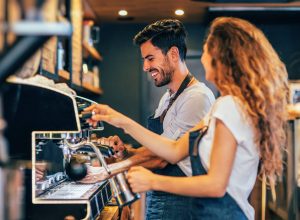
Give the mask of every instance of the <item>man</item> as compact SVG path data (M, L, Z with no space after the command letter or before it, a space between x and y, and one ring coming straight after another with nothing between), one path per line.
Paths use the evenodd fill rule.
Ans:
M161 20L147 26L134 37L134 43L140 47L143 63L143 67L144 71L151 75L156 87L167 86L168 90L161 99L154 115L148 119L148 128L154 132L173 139L177 139L191 128L195 126L206 114L214 101L213 93L204 84L199 82L190 74L185 62L186 56L186 31L181 21L170 19ZM129 153L131 157L118 163L110 164L109 167L113 174L129 169L132 165L141 165L145 167L154 169L159 174L171 176L186 176L186 166L189 162L189 157L174 165L169 164L156 156L144 147L137 149L128 149ZM190 198L167 193L153 191L147 194L147 200L146 219L189 219L189 213L183 211L190 201ZM114 147L116 151L123 152L124 145L118 137L114 136L107 139L100 140L101 144L108 144ZM108 177L105 171L103 170L97 174L97 180L101 180ZM88 182L96 176L89 175L81 182Z

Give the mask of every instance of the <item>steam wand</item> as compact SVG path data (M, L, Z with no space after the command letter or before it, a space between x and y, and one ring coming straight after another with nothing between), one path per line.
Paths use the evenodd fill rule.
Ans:
M118 206L121 207L128 205L140 198L140 195L137 193L133 193L130 188L127 181L124 173L119 173L109 178L110 185L111 183L112 190L117 202ZM96 145L91 142L84 140L77 144L72 144L67 141L66 142L67 147L72 150L76 150L81 148L87 145L91 147L95 152L102 165L109 175L111 175L111 172L108 167L101 152L100 151L96 146Z
M110 176L111 172L110 169L109 169L103 156L101 152L97 146L93 143L86 140L84 140L76 144L73 144L69 143L66 139L66 142L65 142L68 148L72 150L77 150L84 147L85 146L89 146L93 149L101 163L101 164Z

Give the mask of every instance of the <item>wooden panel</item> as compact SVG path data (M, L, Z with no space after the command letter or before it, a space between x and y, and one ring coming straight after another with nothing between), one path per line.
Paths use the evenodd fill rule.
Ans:
M21 19L21 8L17 0L12 0L8 2L8 21L10 25L12 23L18 21ZM10 32L8 32L7 37L7 43L8 45L12 45L14 43L16 39L16 35L14 33Z
M82 30L83 14L82 9L83 11L82 5L82 1L80 0L72 0L71 5L71 21L73 26L72 47L72 83L73 83L77 85L81 85L82 62Z
M117 206L105 206L103 210L102 209L101 214L97 219L98 220L118 220L119 212L119 210Z
M56 60L57 37L53 37L43 46L42 51L42 69L45 70L50 73L55 74Z
M4 8L5 10L5 4L4 0L0 0L0 24L3 24L4 22L4 17L5 13ZM4 47L4 32L5 31L1 30L1 26L0 29L0 55Z
M43 69L50 73L55 74L56 65L57 49L57 37L53 37L43 46L42 51L42 69ZM42 15L44 20L50 22L54 22L58 19L56 19L56 14L58 6L58 1L56 0L48 0L44 2L42 10Z
M84 54L87 58L89 54L90 55L95 59L99 61L102 61L103 59L103 58L100 54L94 47L89 45L87 42L83 41L83 47L85 50Z
M39 65L40 65L41 57L41 50L37 50L37 51L32 57L28 59L24 65L19 68L19 70L14 74L17 76L21 78L27 78L32 76L37 73ZM8 16L9 22L10 24L21 20L21 7L20 2L15 0L11 0L8 4ZM14 43L16 39L16 35L14 33L10 32L9 31L7 41L9 45L10 45ZM25 4L21 6L23 7L24 6L23 10L27 11L28 7L34 6L32 1L31 4L27 1L24 1Z

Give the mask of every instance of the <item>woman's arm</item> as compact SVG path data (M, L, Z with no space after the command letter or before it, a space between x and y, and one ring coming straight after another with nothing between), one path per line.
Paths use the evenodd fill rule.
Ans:
M125 132L129 134L140 143L151 151L155 154L164 159L170 163L176 163L184 158L188 155L188 133L182 136L178 141L174 141L156 134L148 130L131 119L122 114L118 112L106 105L96 104L98 105L93 105L85 109L85 111L93 112L93 115L91 119L88 119L88 121L91 125L95 125L99 121L104 121L110 124L119 128L123 128ZM200 123L197 127L199 127Z
M164 159L170 163L175 164L179 161L188 156L188 138L189 134L187 133L178 140L177 141L169 139L165 137L158 135L143 127L137 123L133 121L133 122L127 125L125 129L126 133L130 134L136 140L155 154Z
M236 152L237 144L235 138L226 126L217 118L214 138L213 142L210 166L208 173L205 175L190 177L172 177L156 175L143 168L136 167L131 169L128 174L128 180L134 192L138 192L150 190L155 190L168 192L183 195L201 197L221 197L225 194L232 168Z

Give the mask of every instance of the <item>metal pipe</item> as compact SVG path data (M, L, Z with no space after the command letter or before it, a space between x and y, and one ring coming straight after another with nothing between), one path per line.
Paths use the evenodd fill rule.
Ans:
M111 172L108 167L103 156L101 152L97 146L91 142L87 142L86 145L90 146L93 150L94 149L95 152L102 165L110 176Z
M66 145L67 145L69 149L73 150L77 150L85 146L89 146L93 149L101 164L110 176L111 172L110 169L108 167L104 158L104 157L99 149L96 145L91 142L89 142L85 140L81 141L82 142L75 144L73 144L69 143L66 139Z

